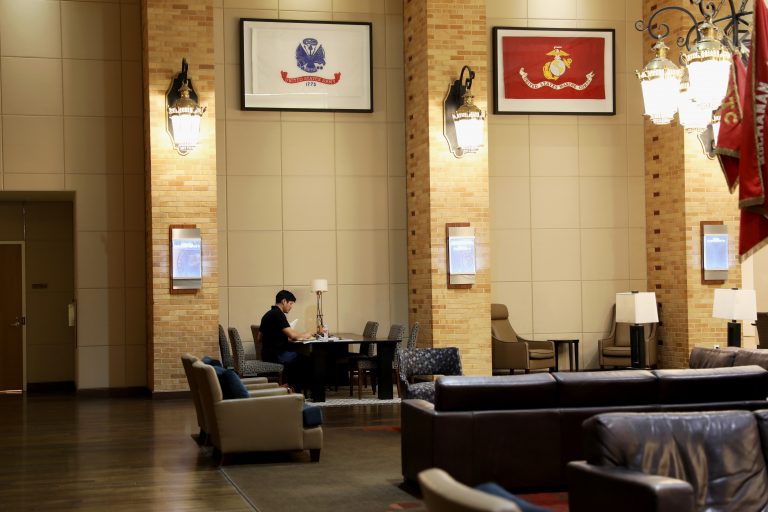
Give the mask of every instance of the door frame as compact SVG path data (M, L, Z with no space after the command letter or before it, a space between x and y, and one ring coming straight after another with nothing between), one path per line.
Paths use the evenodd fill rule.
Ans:
M26 319L26 299L25 252L25 241L0 241L0 245L19 245L21 248L21 260L22 304L22 316ZM26 335L26 320L22 325L22 391L27 392L27 358Z

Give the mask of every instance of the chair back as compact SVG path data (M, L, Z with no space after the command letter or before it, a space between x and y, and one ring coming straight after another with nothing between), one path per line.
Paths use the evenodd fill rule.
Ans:
M501 304L491 304L491 319L492 337L504 341L518 341L518 337L511 325L509 321L507 305Z
M462 368L459 350L457 347L445 347L441 348L429 348L399 349L400 365L399 370L401 382L409 383L412 377L419 375L462 375Z
M214 440L218 440L219 433L215 413L215 408L214 404L223 400L222 392L214 368L199 361L192 363L192 373L195 377L199 391L200 400L204 415L205 421L205 431Z
M183 366L194 404L197 418L198 426L205 431L205 420L201 402L197 380L193 374L192 366L199 359L188 352L181 356Z
M768 312L757 312L756 328L758 337L758 348L764 349L768 349Z
M425 505L428 512L520 512L521 508L512 501L472 488L457 481L441 468L431 468L418 473L418 479L423 496Z
M615 325L613 328L615 332L615 346L621 346L626 347L630 346L630 323L615 323L616 313L615 303L612 307L611 323ZM643 324L644 328L644 338L648 343L655 332L655 323Z
M262 350L262 343L259 339L260 328L260 324L251 324L250 328L252 333L255 349L255 360L261 360Z
M400 324L392 324L388 335L387 339L392 340L400 340L396 343L393 360L392 364L394 369L399 368L399 350L402 345L402 341L405 335L405 327Z
M223 368L233 368L234 365L232 353L223 328L220 324L218 326L219 346L221 354L221 360Z
M416 347L418 333L420 325L418 321L416 321L411 328L407 344L407 348L411 349Z
M243 375L242 369L245 358L245 353L239 333L236 327L229 327L228 330L230 340L235 371L242 377Z
M379 323L375 321L367 321L365 327L363 331L363 337L368 338L376 338L378 331ZM360 343L359 353L371 357L375 355L374 353L375 345L370 343Z

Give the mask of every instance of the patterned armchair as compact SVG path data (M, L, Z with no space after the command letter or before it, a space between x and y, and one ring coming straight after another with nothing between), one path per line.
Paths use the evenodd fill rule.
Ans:
M245 353L242 342L237 328L229 327L228 330L232 348L234 367L235 371L242 377L254 377L258 375L271 374L277 374L278 382L282 385L283 364L268 362L257 360L246 360Z
M462 375L462 369L459 351L458 347L447 347L445 348L427 348L401 349L399 353L400 363L399 374L403 398L410 399L422 399L434 403L435 388L434 381L413 383L413 377L431 375Z

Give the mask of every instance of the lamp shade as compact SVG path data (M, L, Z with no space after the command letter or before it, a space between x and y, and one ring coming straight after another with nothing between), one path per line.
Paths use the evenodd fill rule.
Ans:
M328 283L327 279L313 279L311 283L311 287L313 292L328 292Z
M629 323L633 324L652 323L658 322L658 313L655 292L625 292L616 294L616 323Z
M756 320L756 295L755 290L731 289L715 289L713 308L713 317L722 319L752 321Z

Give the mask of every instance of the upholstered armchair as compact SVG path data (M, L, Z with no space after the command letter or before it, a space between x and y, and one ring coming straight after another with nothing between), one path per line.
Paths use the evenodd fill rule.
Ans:
M303 413L304 397L300 394L289 394L224 400L219 382L213 367L198 361L192 364L192 371L197 381L206 431L210 442L222 457L230 453L266 451L309 450L312 462L318 462L323 442L322 426L305 427L303 423Z
M605 338L598 340L598 346L599 364L602 369L607 366L626 367L631 366L630 331L630 323L615 323L615 303L612 308L611 317L611 330ZM656 337L657 327L657 323L651 324L644 324L645 338L645 348L646 352L645 359L647 365L651 367L656 367L657 363L657 341Z
M459 349L455 347L446 347L442 348L429 348L399 349L399 356L400 361L399 372L401 398L408 399L422 399L434 403L435 389L435 384L433 380L422 382L414 382L414 377L419 376L450 375L462 375L462 367Z
M513 373L518 368L528 373L532 370L549 369L555 369L555 347L551 341L534 341L519 337L509 322L508 308L503 304L491 304L492 350L492 369L497 370L508 370Z

